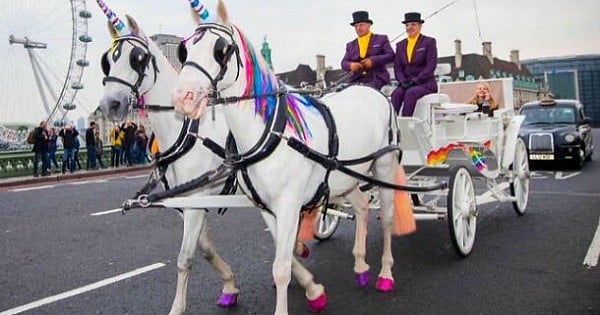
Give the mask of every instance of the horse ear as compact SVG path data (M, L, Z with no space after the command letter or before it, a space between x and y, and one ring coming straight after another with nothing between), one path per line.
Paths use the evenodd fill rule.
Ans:
M110 21L107 21L107 25L109 33L110 34L112 38L114 38L118 37L117 31L116 30L113 25Z
M131 30L132 34L140 36L140 29L135 19L132 17L126 14L125 16L127 20L129 27Z
M224 24L229 24L229 21L227 11L223 2L224 1L219 0L217 4L217 8L218 16L219 20Z

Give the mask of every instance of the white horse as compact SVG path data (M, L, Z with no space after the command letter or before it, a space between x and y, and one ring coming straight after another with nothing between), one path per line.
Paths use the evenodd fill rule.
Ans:
M261 154L256 152L268 148L269 143L259 143L264 137L272 140L273 132L263 135L264 128L272 128L276 123L265 124L278 108L274 97L269 97L277 87L272 73L238 28L230 23L223 3L218 1L218 22L204 24L193 14L198 27L185 46L187 58L173 94L173 101L177 110L192 118L204 117L204 109L212 103L233 103L226 107L226 119L240 151L251 157ZM294 243L298 225L298 212L315 194L320 184L324 182L327 171L323 166L308 159L281 141L270 155L247 167L248 176L251 180L256 194L276 216L275 237L275 257L272 270L277 290L276 315L288 314L287 289L294 266L292 262ZM392 109L387 99L379 92L365 86L352 86L338 93L327 95L321 99L333 114L339 138L339 159L349 160L364 157L396 141L396 127L392 120ZM320 113L300 95L287 94L287 121L283 139L294 138L325 154L329 151L328 127ZM330 198L346 198L356 211L356 236L353 252L355 258L354 271L362 280L369 271L369 265L365 262L367 217L367 203L364 195L357 190L358 179L333 171L329 178ZM393 289L392 265L393 261L391 248L393 217L393 190L380 189L383 248L382 264L376 285L379 290L386 291ZM398 153L385 154L374 162L367 162L351 167L357 173L366 174L371 170L378 180L393 183L398 167ZM316 310L323 308L326 302L324 287L314 283L307 270L303 278L309 305ZM271 216L263 211L263 216Z
M105 79L104 95L100 103L101 110L109 118L122 120L128 112L132 97L137 101L135 94L143 95L146 104L163 105L163 109L148 109L148 117L155 133L160 148L164 150L176 141L179 129L183 126L183 118L170 108L170 95L177 78L177 72L160 50L144 33L133 18L126 16L132 34L118 37L109 23L109 31L115 40L112 47L105 56L103 61L107 77L112 79ZM235 284L234 275L230 267L218 254L210 239L206 223L206 212L196 209L183 209L184 230L181 247L177 261L177 287L170 314L183 314L186 307L186 295L189 273L196 248L198 245L206 260L211 264L223 282L222 293L217 303L222 306L231 306L236 304L239 291ZM215 168L222 160L216 155L198 143L186 154L171 164L166 171L166 177L171 187L192 180L196 175ZM208 116L200 119L198 134L210 138L223 146L229 130L227 126L221 109L216 109L214 118ZM219 185L199 192L189 194L218 194L223 187Z
M107 117L122 120L130 109L131 99L143 95L146 104L150 104L155 109L146 108L161 150L176 142L177 133L183 122L182 116L176 116L173 110L169 110L170 96L178 74L157 46L147 38L134 19L126 16L132 34L118 37L110 23L109 30L115 41L114 46L103 58L103 66L106 73L104 96L100 103L100 108ZM178 272L176 294L169 314L183 314L186 308L186 296L189 274L197 244L199 245L204 257L210 262L223 281L222 293L218 300L217 305L228 307L236 304L239 291L235 285L234 276L229 265L220 257L213 246L206 228L205 212L192 209L183 209L184 231L181 247L177 262ZM171 186L186 182L207 171L216 168L222 161L219 157L197 143L189 152L171 164L165 174ZM212 115L200 118L198 134L211 139L224 146L229 130L224 119L223 108L216 108L214 120ZM299 282L310 289L312 285L304 279L306 274L305 270L294 258L295 274ZM217 185L205 190L192 192L199 195L218 194L223 186ZM264 216L267 226L274 227L275 223L273 216ZM161 110L156 105L165 105Z

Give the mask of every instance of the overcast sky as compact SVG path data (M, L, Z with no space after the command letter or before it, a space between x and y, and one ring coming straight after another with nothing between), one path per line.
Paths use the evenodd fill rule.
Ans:
M265 35L272 50L272 59L276 73L294 70L299 63L310 65L314 69L316 65L315 55L320 54L326 55L326 65L338 68L345 49L345 43L355 38L354 28L350 26L352 12L359 10L368 10L374 23L371 30L375 33L387 34L391 40L398 38L393 44L403 38L404 26L401 22L406 12L413 11L421 12L426 17L441 9L438 13L426 20L422 32L437 39L439 56L454 55L454 39L461 39L463 53L481 53L481 41L492 41L492 53L498 58L509 60L510 50L519 49L521 59L564 55L600 53L600 0L549 1L529 0L440 0L415 1L397 0L360 1L356 0L314 0L286 1L266 0L260 1L230 0L225 2L231 20L239 26L258 50ZM188 35L194 27L188 12L189 5L187 0L164 0L158 1L136 0L104 0L118 15L131 14L148 35L159 33ZM99 57L99 51L107 47L109 40L102 13L92 0L87 3L94 16L89 30L95 41L89 55L94 66ZM211 12L215 12L216 0L202 1Z
M454 3L426 20L422 32L437 39L439 57L454 55L454 39L462 40L462 53L481 53L481 41L491 41L493 55L501 59L509 60L510 50L519 49L521 59L542 57L600 53L600 0L543 1L535 0L431 0L424 1L390 0L367 1L349 0L301 0L297 1L253 0L230 0L225 2L231 20L242 29L258 50L265 35L272 50L272 60L276 72L292 71L300 63L315 67L315 55L322 54L326 56L326 65L338 69L345 49L345 43L355 38L354 28L350 26L352 11L367 10L375 24L371 27L374 33L387 34L391 40L403 38L404 26L401 22L405 12L416 11L426 17L448 5ZM129 14L134 17L147 35L162 33L184 36L189 35L194 27L189 11L188 0L103 0L119 15ZM84 74L85 89L79 94L87 102L97 105L102 92L99 60L102 52L108 48L110 40L106 27L106 19L94 0L89 0L86 5L93 16L89 24L89 33L94 41L88 45L88 58L91 64ZM202 1L214 15L216 0ZM391 43L395 48L396 40Z

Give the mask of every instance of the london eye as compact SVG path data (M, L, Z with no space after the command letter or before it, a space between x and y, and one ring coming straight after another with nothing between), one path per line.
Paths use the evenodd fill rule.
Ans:
M77 106L76 94L84 88L83 78L84 70L90 64L86 58L87 46L92 40L88 33L88 20L92 14L86 9L86 0L3 0L0 12L0 82L4 92L0 93L0 125L36 124L42 120L53 122L63 121Z

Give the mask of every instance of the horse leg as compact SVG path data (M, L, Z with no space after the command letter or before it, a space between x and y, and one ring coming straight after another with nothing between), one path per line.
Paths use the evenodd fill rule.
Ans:
M294 277L305 290L305 296L307 297L309 308L314 311L317 312L323 309L326 303L326 298L324 286L314 282L314 277L310 271L305 267L293 256L291 264L291 271ZM276 221L274 216L264 211L261 213L265 222L276 243Z
M357 189L355 189L344 197L346 200L351 203L355 211L355 240L353 250L354 261L355 282L358 286L363 287L367 285L370 279L370 267L365 259L366 253L366 242L368 218L368 200L366 194L361 192Z
M218 254L215 249L209 236L208 231L205 227L205 211L189 209L191 210L184 210L183 216L184 222L184 230L182 243L177 262L177 269L178 271L176 293L169 315L183 314L186 308L187 286L189 278L189 271L191 268L196 248L199 244L205 258L212 264L224 283L223 292L217 304L223 306L233 306L237 301L237 295L239 291L235 286L233 274L230 267Z
M204 210L185 209L183 213L184 229L182 242L177 262L177 281L176 292L169 315L178 315L183 314L186 308L187 285L189 278L189 271L192 265L193 259L200 235L205 223L204 219L206 214Z
M379 188L379 196L381 205L380 216L383 233L383 250L381 264L381 270L375 285L376 289L380 291L387 292L392 291L394 287L394 281L391 269L394 263L392 252L392 238L393 222L394 190ZM374 172L376 177L383 181L393 183L395 177L397 166L397 158L394 154L380 159L376 162Z
M226 263L218 254L211 240L207 227L203 227L200 234L199 245L204 257L213 267L223 282L223 287L221 295L218 300L217 305L225 307L233 306L237 304L237 299L239 291L235 284L234 275L229 264Z

